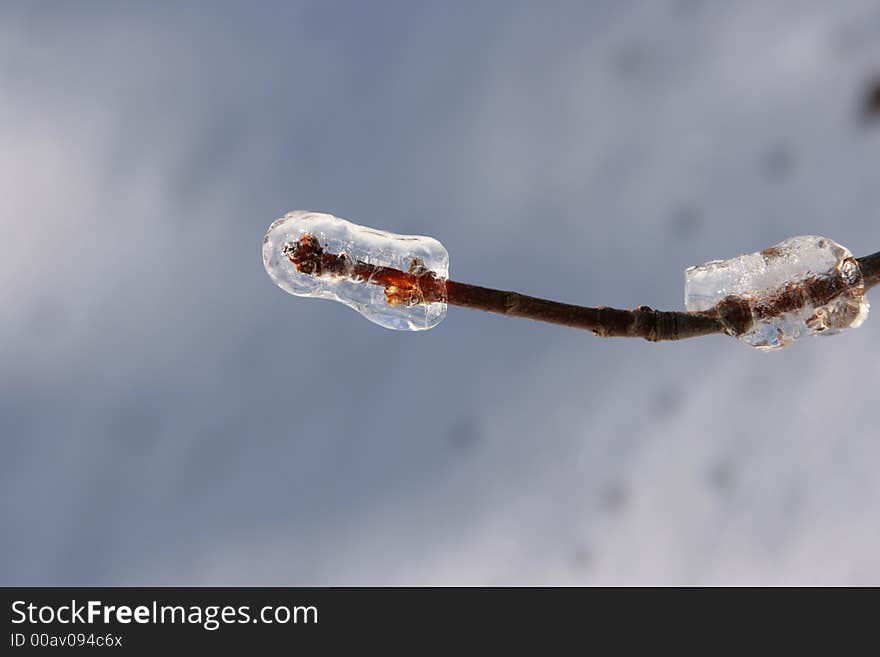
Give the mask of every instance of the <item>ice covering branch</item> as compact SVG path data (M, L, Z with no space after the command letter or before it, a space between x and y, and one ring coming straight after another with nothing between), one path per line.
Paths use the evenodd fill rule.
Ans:
M414 259L408 271L350 260L346 255L325 252L314 235L305 235L296 242L286 245L286 253L290 261L300 272L318 276L342 276L384 287L388 305L414 305L437 302L468 308L587 330L600 337L635 337L653 341L677 340L727 332L718 310L701 312L659 311L643 305L631 310L602 307L585 307L439 278ZM880 252L857 260L862 270L866 288L876 285L880 279Z
M783 348L804 335L831 334L859 326L869 314L864 293L880 283L880 252L857 259L848 249L828 238L808 235L791 238L762 251L724 260L716 260L685 270L685 311L660 311L643 305L631 310L580 306L448 279L448 253L437 240L426 236L400 235L361 226L328 214L299 211L289 213L271 225L264 239L263 254L266 270L278 286L294 295L331 299L346 304L377 324L397 330L425 330L433 327L445 318L447 304L587 330L600 337L635 337L653 341L671 341L718 333L731 334L752 347L769 350Z

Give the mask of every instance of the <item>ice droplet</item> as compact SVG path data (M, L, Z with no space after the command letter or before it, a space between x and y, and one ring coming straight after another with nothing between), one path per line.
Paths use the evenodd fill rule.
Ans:
M716 311L727 331L749 345L760 349L769 350L784 348L803 335L828 335L859 326L867 317L869 306L865 298L862 275L857 261L849 250L830 239L817 236L802 236L791 238L763 251L726 260L718 260L686 269L685 305L688 312Z
M448 273L448 253L441 243L431 237L395 234L358 225L329 214L294 210L270 225L263 242L263 262L268 275L280 288L293 295L329 299L338 301L356 310L369 320L384 327L397 330L427 330L439 324L446 316L447 304L441 301L422 302L413 295L402 299L398 289L371 281L376 271L387 268L445 283ZM311 236L318 241L313 246L321 252L335 255L336 271L319 271L292 262L291 253L304 236Z

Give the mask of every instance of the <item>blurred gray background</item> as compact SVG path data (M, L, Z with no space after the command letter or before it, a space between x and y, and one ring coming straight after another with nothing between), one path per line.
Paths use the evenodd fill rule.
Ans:
M880 317L839 338L809 338L780 353L760 353L721 335L674 344L600 340L586 333L457 309L436 330L418 334L384 331L341 305L286 296L264 274L259 247L267 225L290 209L315 209L390 231L433 235L449 248L454 278L589 305L682 307L684 267L763 248L796 234L824 234L863 255L880 249L880 123L862 111L866 88L880 71L880 4L876 1L609 2L1 3L0 22L0 583L7 585L144 584L280 585L369 584L880 584Z

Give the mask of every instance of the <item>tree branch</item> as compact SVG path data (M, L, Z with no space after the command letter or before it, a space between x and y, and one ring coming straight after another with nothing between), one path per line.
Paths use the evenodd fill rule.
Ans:
M418 260L413 260L408 271L351 260L345 253L337 254L325 252L317 239L311 235L303 235L298 242L285 246L285 254L300 272L316 276L338 276L365 283L384 286L388 305L414 305L438 302L514 317L519 317L586 330L600 337L635 337L653 341L670 341L728 332L724 325L746 328L745 323L751 323L751 310L740 300L730 299L708 312L659 311L643 306L628 310L600 307L584 307L439 278ZM880 252L858 259L866 291L880 283Z
M638 337L653 341L684 339L723 332L724 328L719 319L708 314L671 311L657 311L643 305L633 310L626 310L602 307L585 307L532 297L514 292L496 290L454 281L447 281L447 303L515 317L521 317L590 331L599 337Z
M862 257L857 259L863 277L865 292L880 284L880 251L871 255Z

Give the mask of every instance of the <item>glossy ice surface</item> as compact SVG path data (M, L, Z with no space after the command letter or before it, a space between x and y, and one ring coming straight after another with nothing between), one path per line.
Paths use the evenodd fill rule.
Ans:
M338 301L356 310L369 320L384 327L399 330L425 330L436 326L446 316L447 304L438 302L414 305L389 305L386 301L385 290L382 286L341 276L315 276L298 271L284 252L286 244L294 244L304 235L309 234L316 237L325 251L337 254L343 253L352 260L407 271L414 260L419 260L429 270L445 280L448 276L448 253L441 243L431 237L395 234L358 225L329 214L303 211L294 211L273 222L265 235L263 245L263 259L265 268L270 277L281 289L298 296L322 298Z
M763 251L725 260L717 260L685 270L685 305L687 311L706 311L718 308L731 308L738 312L721 313L721 318L730 333L749 345L760 349L771 350L786 347L799 337L809 334L834 334L844 329L860 326L867 316L869 306L865 298L862 277L857 261L848 249L827 238L816 236L802 236L791 238Z

